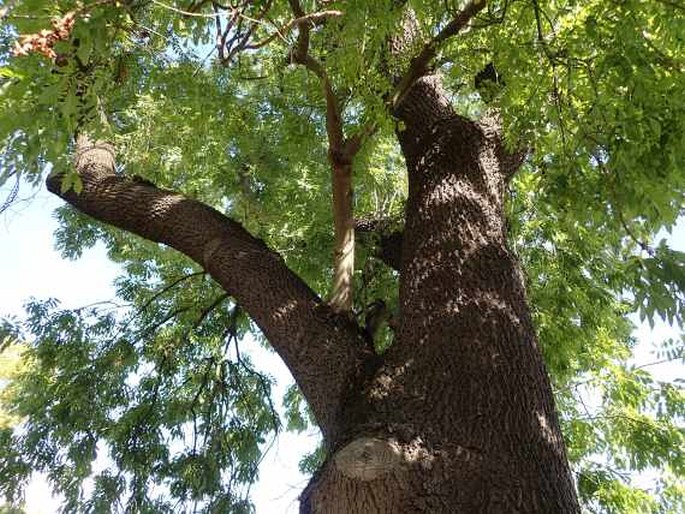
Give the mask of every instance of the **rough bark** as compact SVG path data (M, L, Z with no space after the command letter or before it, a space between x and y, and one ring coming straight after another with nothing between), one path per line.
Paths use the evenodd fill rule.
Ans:
M62 176L50 177L48 187L87 214L152 240L173 246L203 266L253 317L295 376L323 431L330 455L301 496L301 513L349 514L388 513L575 513L579 511L556 415L550 386L534 332L517 261L507 247L503 204L505 183L520 165L522 156L505 150L497 117L492 113L476 123L455 113L436 76L426 75L427 65L441 39L440 33L418 54L389 102L403 129L397 134L407 165L409 186L404 233L393 241L403 247L387 260L400 270L400 309L395 344L380 358L365 351L358 327L326 306L274 253L240 226L213 209L182 196L115 175L112 147L80 141L76 169L84 185L81 194L60 191ZM349 163L337 151L347 143L335 124L328 126L332 167ZM462 28L485 4L474 1L441 32L446 38ZM304 30L295 52L306 66L307 34ZM344 195L335 200L345 207Z
M47 181L48 189L61 197L81 211L101 221L124 229L153 241L166 244L185 254L205 269L252 317L287 365L308 401L323 432L328 439L335 439L342 405L356 388L369 357L360 328L345 316L336 315L306 284L289 269L279 255L271 250L260 240L252 236L239 224L210 207L171 191L160 189L151 184L115 174L114 148L106 143L91 144L84 135L78 137L75 167L82 184L82 192L61 191L64 174L52 174Z
M252 315L293 373L313 409L330 450L330 457L302 495L302 512L343 513L423 512L438 513L573 513L578 511L546 372L536 343L517 262L506 246L502 187L521 159L504 152L495 117L476 124L455 114L442 94L437 79L426 76L416 82L397 111L407 129L398 135L406 159L410 183L402 250L401 309L397 341L385 355L375 375L375 359L364 352L357 327L332 312L271 250L221 213L181 195L114 174L113 148L80 140L75 166L83 184L82 193L60 191L63 176L53 175L48 181L49 189L93 217L178 249L203 266Z
M521 155L509 155L504 149L496 116L486 117L477 124L454 113L435 76L416 80L395 111L406 127L398 135L409 173L409 192L403 241L400 295L401 310L397 340L385 355L377 375L347 408L342 439L332 455L304 493L301 512L336 513L428 512L433 513L575 513L579 510L554 407L552 393L533 328L518 263L505 244L504 184L520 163Z

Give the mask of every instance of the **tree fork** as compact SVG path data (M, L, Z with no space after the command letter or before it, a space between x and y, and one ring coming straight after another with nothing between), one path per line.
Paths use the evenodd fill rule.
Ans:
M395 344L383 355L383 362L373 379L347 407L348 439L343 440L302 494L301 514L408 513L578 514L579 509L554 406L552 392L536 339L516 259L506 247L504 211L504 186L520 159L504 152L496 116L475 123L453 113L436 77L424 77L416 81L396 113L407 126L398 136L407 164L410 184L403 241L400 292L400 324Z
M393 221L389 219L355 219L354 221L356 234L372 234L373 240L371 244L373 246L375 256L391 268L399 272L401 268L401 255L403 235L401 230L393 228L392 223Z

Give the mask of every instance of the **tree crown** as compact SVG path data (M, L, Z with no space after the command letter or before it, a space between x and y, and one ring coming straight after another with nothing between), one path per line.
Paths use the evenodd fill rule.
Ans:
M389 232L402 227L407 188L404 165L394 137L403 125L392 114L412 69L442 75L456 111L475 120L498 112L508 149L526 148L525 164L508 185L509 243L522 260L541 344L552 377L580 493L589 508L611 512L676 512L683 501L685 395L677 385L662 382L631 363L633 312L652 325L657 317L682 327L685 304L685 255L654 239L662 229L671 230L681 212L685 187L685 10L674 1L533 1L453 2L379 0L311 1L176 2L24 0L4 5L0 38L0 181L39 185L50 170L68 173L63 186L79 192L82 185L70 162L76 132L111 141L117 149L119 172L195 198L227 214L274 249L313 290L325 297L332 281L334 252L331 165L346 140L360 144L352 162L354 216L359 220L381 220ZM245 486L253 480L266 437L282 425L270 399L270 383L240 351L239 342L246 333L259 334L246 312L192 262L169 249L101 224L69 208L62 208L56 245L70 259L101 240L126 271L115 285L126 312L91 309L63 311L52 301L31 303L24 325L6 324L8 338L32 341L11 404L27 420L24 431L2 430L1 470L23 478L33 469L51 469L50 478L67 497L67 511L83 501L87 510L125 500L143 510L163 511L178 501L200 501L212 510L248 511ZM360 318L376 299L396 309L398 273L378 260L372 235L362 233L357 253L353 315ZM103 441L112 459L112 469L97 475L92 498L80 498L80 488ZM301 396L293 388L285 398L287 427L297 429L308 423ZM629 487L622 472L662 469L659 485L649 492ZM664 342L659 358L683 358L682 341ZM392 330L385 324L374 342L379 353L392 343ZM456 34L449 30L466 8L479 9ZM18 480L1 486L9 496L17 493ZM582 400L589 395L598 400L589 413ZM331 126L331 103L335 104L340 122ZM409 11L413 37L403 40ZM157 498L150 480L165 490Z

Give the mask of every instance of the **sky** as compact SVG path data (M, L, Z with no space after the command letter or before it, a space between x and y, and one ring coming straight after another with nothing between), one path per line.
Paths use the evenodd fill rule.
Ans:
M85 252L78 261L63 260L54 248L54 233L58 225L52 213L63 202L41 189L31 200L15 202L5 213L0 214L0 315L22 315L22 305L32 297L43 299L51 297L60 299L62 307L73 308L114 298L113 282L119 271L118 266L109 261L101 244ZM318 442L318 435L315 431L302 434L282 433L269 451L260 468L260 479L252 488L252 498L259 513L297 513L299 509L297 497L309 480L298 471L298 464L302 456L315 448ZM677 338L681 333L658 320L653 330L646 324L639 325L635 333L640 342L636 350L634 359L637 364L654 362L653 345L669 337ZM56 514L60 499L52 496L43 476L35 476L26 493L28 514ZM276 378L278 384L275 390L278 405L283 393L292 380L286 368L275 354L260 350L258 345L253 344L253 359L260 369ZM672 380L683 375L684 370L681 364L671 363L647 368L662 380ZM664 234L672 248L685 252L685 220L681 219L671 235ZM0 189L0 202L5 199L7 188Z
M32 297L39 299L58 298L63 308L74 308L114 298L113 282L120 268L108 259L103 245L99 245L85 252L78 261L64 260L54 248L54 233L58 226L52 212L64 202L43 190L30 200L16 202L4 213L0 215L0 317L10 315L22 316L24 303ZM316 448L318 441L318 432L306 432L302 434L282 433L270 449L260 467L260 480L250 489L258 513L275 513L294 514L299 512L298 496L307 484L308 478L299 472L298 465L302 456ZM292 381L291 375L277 356L262 349L256 344L247 344L244 351L252 348L251 357L260 370L276 378L277 386L274 390L278 406L286 388ZM26 492L27 514L52 514L58 511L60 500L51 496L49 487L43 477L35 476ZM0 188L0 205L6 196L7 188Z

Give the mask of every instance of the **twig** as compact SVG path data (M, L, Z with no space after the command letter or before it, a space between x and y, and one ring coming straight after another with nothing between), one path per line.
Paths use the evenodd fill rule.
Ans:
M630 238L645 252L652 257L655 255L655 250L648 244L641 240L636 237L628 226L625 220L622 212L617 205L617 213L620 221L624 229Z
M685 352L682 348L678 353L678 354L672 357L650 362L634 367L632 371L642 369L659 365L682 359L685 358Z
M150 0L150 2L170 11L186 16L190 17L201 18L214 18L216 14L200 13L192 12L180 9L166 4L157 0Z
M192 330L197 329L212 311L218 307L221 303L230 296L226 293L220 295L208 306L202 311L200 315L191 328L185 333L188 334Z
M146 310L149 305L162 295L169 291L177 285L184 281L197 276L205 275L207 273L205 271L201 271L188 274L183 276L164 287L153 295L149 300L145 302L143 306L137 311L141 312Z
M275 32L263 40L245 47L245 49L257 49L267 45L275 39L279 37L284 41L286 41L285 35L291 30L296 27L300 27L301 25L310 23L314 25L321 23L327 18L332 17L338 17L343 15L343 11L333 10L313 13L295 18L281 27L277 28Z
M14 202L18 196L21 180L20 174L15 171L8 174L7 178L12 177L10 176L15 175L16 180L10 191L0 207L0 214L4 213Z
M157 292L150 298L138 309L134 315L130 317L118 331L117 336L128 329L129 325L153 303L159 297L172 289L176 286L184 281L194 277L207 274L203 271L201 272L196 272L186 275L185 275L174 281ZM171 319L172 318L166 318L160 325Z
M270 394L269 393L268 380L266 376L247 365L241 357L238 338L234 336L234 341L236 352L236 358L239 365L247 372L256 377L262 390L264 397L267 401L272 419L273 428L276 433L278 433L280 424L279 419Z
M623 215L622 211L618 202L614 200L614 204L620 222L629 237L644 251L652 258L655 254L655 250L647 243L639 239L632 231L629 227ZM611 174L601 159L598 155L592 154L596 164L599 168L606 176L611 177ZM613 188L613 181L609 180L610 193L612 196L616 196Z

